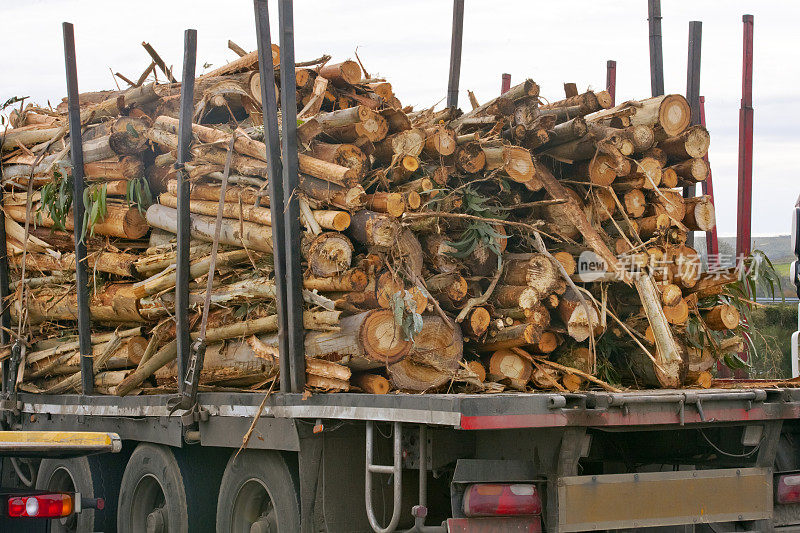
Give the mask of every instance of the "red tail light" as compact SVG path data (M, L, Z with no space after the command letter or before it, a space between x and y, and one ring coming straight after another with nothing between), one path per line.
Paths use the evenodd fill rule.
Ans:
M776 492L776 502L780 504L800 503L800 475L796 474L791 475L784 475L779 477L778 480Z
M541 500L534 484L473 484L466 488L463 501L463 510L466 517L511 516L534 515L540 515L542 509Z
M73 512L74 508L72 496L68 494L58 493L29 496L14 496L8 497L7 506L7 512L9 517L14 518L56 518L68 516Z

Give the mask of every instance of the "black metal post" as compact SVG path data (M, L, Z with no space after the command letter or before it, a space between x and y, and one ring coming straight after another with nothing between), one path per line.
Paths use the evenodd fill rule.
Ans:
M690 21L689 26L688 55L687 68L687 82L686 97L691 109L691 125L700 124L700 78L701 54L702 22L698 21ZM696 185L691 185L683 188L683 196L687 198L696 196ZM687 246L693 247L694 243L694 233L690 231L686 242Z
M73 198L72 207L73 213L78 319L79 344L82 390L83 394L92 394L94 390L93 363L91 339L91 319L88 302L88 275L86 265L86 248L83 238L83 223L85 208L83 201L84 191L84 168L81 123L74 37L74 28L71 23L63 22L63 33L68 101L69 132L73 187Z
M280 0L279 13L281 64L280 68L281 88L283 175L285 240L286 252L286 294L288 350L290 361L290 392L303 392L305 385L305 366L302 285L302 272L299 252L301 245L300 216L299 198L296 192L299 182L298 173L295 74L293 16L293 0Z
M286 264L285 230L283 209L284 203L282 168L275 87L272 83L261 83L264 133L267 160L269 165L269 193L272 222L272 239L274 270L274 275L276 282L276 294L280 367L280 384L282 392L290 392L290 366L287 318L287 298L285 278ZM254 0L259 61L259 68L261 79L270 79L273 75L271 48L271 38L267 0Z
M664 95L663 57L662 48L661 15L661 4L660 0L648 0L649 43L650 59L651 88L652 96Z
M184 57L182 77L178 135L177 159L176 163L178 187L177 196L177 243L175 305L177 352L177 369L179 394L182 392L185 374L186 365L191 343L188 315L189 301L189 284L190 212L189 208L190 196L188 177L184 166L190 159L190 147L192 136L193 99L195 76L197 33L195 29L186 29L184 36Z
M5 224L0 224L0 345L5 346L9 346L11 337L9 333L11 325L10 313L8 306L8 297L10 293L9 284L9 278ZM2 378L0 392L2 399L6 399L8 393L10 389L8 381L10 366L8 357L2 363ZM3 200L4 192L2 184L2 166L0 166L0 205L3 205Z
M460 73L462 49L464 0L454 0L453 5L453 19L451 43L451 50L449 76L447 98L447 107L456 108L458 104L458 97Z

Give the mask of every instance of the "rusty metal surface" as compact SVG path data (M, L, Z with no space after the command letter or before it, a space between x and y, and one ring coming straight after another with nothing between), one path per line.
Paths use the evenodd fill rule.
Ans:
M562 477L558 482L559 516L559 531L568 532L603 529L709 523L742 520L764 520L772 517L772 475L770 469L762 468L707 470Z

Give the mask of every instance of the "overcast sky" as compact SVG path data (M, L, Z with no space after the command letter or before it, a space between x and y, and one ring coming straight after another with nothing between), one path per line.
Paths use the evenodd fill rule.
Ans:
M662 4L666 93L685 93L689 20L703 21L701 92L706 98L707 123L712 139L710 152L720 235L736 234L738 113L741 94L742 42L742 14L754 14L754 101L755 117L753 219L753 234L789 233L791 210L800 192L795 156L800 146L797 52L800 39L794 26L800 12L798 1L665 0ZM5 21L0 37L1 60L0 102L11 96L30 96L32 101L55 104L66 94L61 23L66 20L75 23L80 90L85 91L115 87L108 67L135 79L150 62L140 42L149 41L179 76L184 28L198 29L198 68L206 62L216 67L237 57L226 46L230 38L248 50L256 48L252 1L236 0L223 3L206 0L139 0L133 4L104 0L1 0L0 18ZM617 60L617 102L650 96L646 0L563 1L554 2L466 0L460 103L467 106L466 89L472 89L481 103L498 94L502 72L512 73L512 84L530 76L541 85L543 95L552 100L563 96L563 82L576 82L579 88L604 89L606 59ZM452 15L451 0L364 1L360 0L295 1L296 58L301 62L328 53L336 60L351 59L356 48L370 75L387 77L403 104L426 107L443 100L446 92ZM277 43L277 2L270 2L274 39Z

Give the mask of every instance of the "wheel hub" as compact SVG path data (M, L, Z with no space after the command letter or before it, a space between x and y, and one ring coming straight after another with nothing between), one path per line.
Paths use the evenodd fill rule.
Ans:
M163 507L159 507L148 514L146 521L146 533L166 533L165 524L166 522Z

